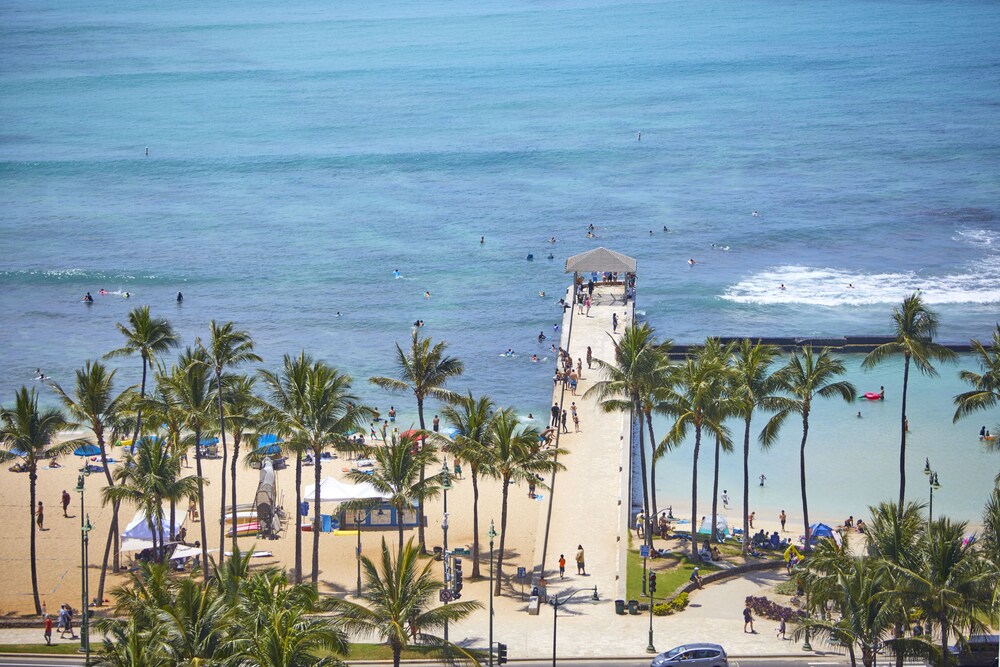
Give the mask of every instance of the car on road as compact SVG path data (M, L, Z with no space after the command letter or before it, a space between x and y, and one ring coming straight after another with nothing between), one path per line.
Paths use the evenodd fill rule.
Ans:
M669 650L654 657L651 663L651 667L729 667L727 655L722 646L712 643L689 643Z

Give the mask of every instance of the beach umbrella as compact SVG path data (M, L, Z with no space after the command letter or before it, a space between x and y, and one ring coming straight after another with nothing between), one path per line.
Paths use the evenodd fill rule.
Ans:
M74 456L85 457L99 456L100 452L100 448L96 445L88 443L77 448L73 451Z
M198 444L202 447L212 446L218 444L219 439L215 437L211 438L201 439Z
M461 430L456 427L451 427L444 429L444 433L448 436L453 438L461 434Z

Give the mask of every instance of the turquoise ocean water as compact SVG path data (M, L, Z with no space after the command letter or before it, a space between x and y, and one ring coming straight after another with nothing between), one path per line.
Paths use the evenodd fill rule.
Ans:
M0 401L7 403L39 366L57 381L120 342L114 324L140 303L171 319L188 343L206 332L208 319L235 320L252 331L269 365L304 348L361 378L391 371L392 347L419 317L467 363L467 377L458 384L539 413L548 404L550 368L528 363L538 331L558 321L564 257L602 244L639 259L639 308L662 336L689 343L711 334L820 335L886 333L890 306L918 287L941 316L945 341L987 336L1000 313L1000 5L992 1L697 2L349 2L133 3L1 0L0 10ZM892 399L855 419L853 406L821 406L815 416L815 503L821 514L895 495ZM934 507L975 518L999 461L983 453L973 435L996 414L951 427L948 402L961 388L948 368L937 384L915 380L913 394L929 408L913 415L913 495L923 497L922 451L930 454L945 486ZM796 504L796 433L790 424L783 442L760 463L770 482L760 508ZM672 453L662 479L663 499L684 498L684 480ZM860 389L898 386L898 368L854 375ZM411 408L406 397L387 399L359 381L359 391L380 407ZM132 293L131 299L96 295L101 288ZM516 359L497 358L509 346L526 354ZM89 308L78 300L88 290L98 301ZM591 222L600 238L584 238Z

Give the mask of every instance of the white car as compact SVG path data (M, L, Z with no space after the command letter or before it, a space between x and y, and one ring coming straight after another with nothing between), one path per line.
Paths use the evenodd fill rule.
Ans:
M729 667L727 654L721 645L710 643L691 643L674 648L653 658L650 667Z

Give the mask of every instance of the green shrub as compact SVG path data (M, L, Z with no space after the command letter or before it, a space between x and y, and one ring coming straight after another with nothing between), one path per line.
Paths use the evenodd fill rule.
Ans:
M653 614L657 616L667 616L685 609L689 602L688 593L683 592L676 597L659 604L653 606Z

